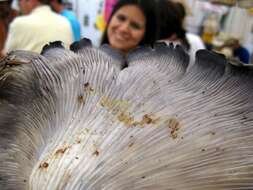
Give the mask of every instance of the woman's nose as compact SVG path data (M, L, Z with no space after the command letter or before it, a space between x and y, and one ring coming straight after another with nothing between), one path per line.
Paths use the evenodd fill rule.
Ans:
M122 32L129 32L129 23L127 22L123 22L125 23L121 23L120 27L119 25L119 30Z

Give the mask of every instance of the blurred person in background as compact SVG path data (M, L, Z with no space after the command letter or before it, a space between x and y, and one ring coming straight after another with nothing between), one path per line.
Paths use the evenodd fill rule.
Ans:
M65 8L63 1L64 0L51 0L51 2L50 3L53 10L63 16L67 18L71 25L74 39L74 41L79 41L81 37L81 33L80 24L76 16L73 11L71 11Z
M194 64L195 60L195 55L197 51L201 49L205 49L206 48L204 44L204 43L200 37L201 36L195 35L197 34L190 33L186 31L186 38L189 43L190 46L188 51L190 55L190 64L188 68L189 68ZM175 6L178 12L178 13L183 25L184 25L185 20L186 16L187 16L186 11L185 5L178 1L179 2L175 2Z
M231 51L231 57L240 61L244 63L245 64L249 64L250 62L250 52L240 43L239 39L232 37L225 41L223 46L222 47L223 52L225 50L223 49L229 48ZM229 57L228 54L227 56Z
M59 40L63 42L67 47L73 42L73 38L70 23L63 17L52 11L50 7L50 0L19 0L19 5L21 12L25 15L16 17L10 25L9 31L4 50L5 53L9 52L13 50L27 50L35 52L40 53L44 45L50 42Z
M116 5L115 5L102 38L101 44L109 44L111 47L120 51L125 55L135 48L140 45L148 44L152 44L156 41L157 37L157 19L156 6L155 1L151 0L119 0Z
M3 55L1 53L4 47L5 42L7 37L9 26L9 25L13 19L17 16L18 16L18 11L14 10L11 6L12 6L12 0L0 0L0 59Z
M162 41L168 44L172 43L175 45L181 45L189 54L190 58L190 62L188 68L188 69L194 64L196 51L200 49L205 49L205 47L201 39L197 35L188 33L187 32L184 27L184 23L186 15L185 7L183 6L181 2L170 1L166 0L158 0L158 8L160 16L158 17L160 18L159 41Z
M186 37L186 31L183 26L183 22L180 14L176 7L175 3L171 1L165 0L158 0L157 3L158 3L159 19L159 41L162 41L169 44L170 43L178 44L182 45L185 50L187 51L190 49L190 45Z

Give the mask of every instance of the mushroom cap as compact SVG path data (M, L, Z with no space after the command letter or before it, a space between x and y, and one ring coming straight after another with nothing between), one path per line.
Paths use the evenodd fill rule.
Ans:
M197 51L195 65L187 70L189 57L180 46L157 44L153 47L140 47L124 57L108 46L94 48L86 38L70 46L70 50L64 49L58 41L45 46L41 55L25 51L16 51L9 54L0 65L0 190L7 190L85 190L101 189L106 190L162 190L175 189L200 190L253 189L253 103L252 97L253 87L252 66L230 64L223 56L206 50Z

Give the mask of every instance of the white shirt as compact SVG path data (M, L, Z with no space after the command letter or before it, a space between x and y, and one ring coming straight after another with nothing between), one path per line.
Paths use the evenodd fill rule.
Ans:
M63 17L53 12L50 7L46 5L42 5L34 9L29 15L21 16L17 17L10 25L10 27L4 50L5 53L9 52L13 50L27 50L36 52L40 53L44 45L50 42L59 40L63 42L67 48L73 41L71 27L68 21Z
M197 51L201 49L205 49L205 46L203 42L200 37L194 34L190 33L186 33L186 38L188 41L190 45L190 51L189 49L190 58L190 62L188 68L189 69L195 62L195 55Z

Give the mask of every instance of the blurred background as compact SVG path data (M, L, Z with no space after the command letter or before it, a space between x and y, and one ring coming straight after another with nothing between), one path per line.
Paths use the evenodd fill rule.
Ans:
M251 54L253 51L253 0L178 0L185 4L187 11L187 17L185 23L185 28L190 32L200 36L208 49L220 50L227 42L235 39L240 41L240 44L247 48ZM64 2L65 6L76 14L81 26L81 36L84 37L90 38L95 45L99 45L101 36L105 28L106 22L114 5L117 0L65 0ZM13 8L18 9L17 0L13 0ZM225 49L223 53L226 53Z

